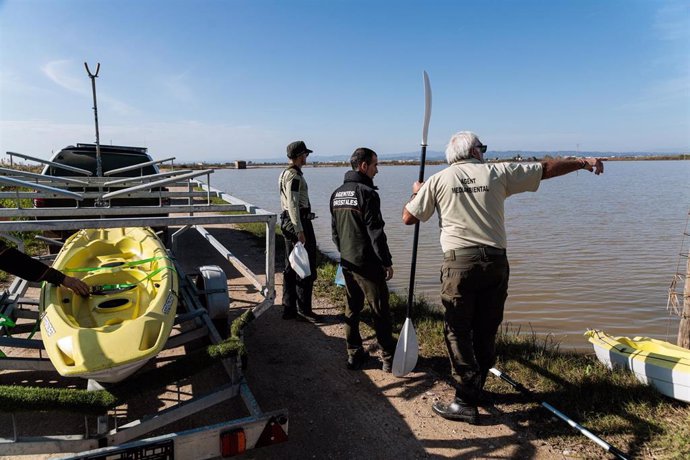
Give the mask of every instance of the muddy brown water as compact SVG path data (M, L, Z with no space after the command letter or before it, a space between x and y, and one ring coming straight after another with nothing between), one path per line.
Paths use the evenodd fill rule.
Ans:
M511 277L505 320L523 331L533 330L541 336L550 335L565 348L590 349L582 334L589 328L599 328L618 335L643 335L674 341L679 320L666 311L667 289L679 265L687 216L690 209L690 161L609 161L603 176L580 172L542 182L539 191L510 197L506 202L506 221ZM407 295L413 229L402 224L400 218L402 206L409 199L411 183L417 178L418 166L382 166L374 180L379 188L388 239L394 262L395 276L390 285L394 291ZM280 168L252 168L244 170L217 170L210 178L213 186L273 212L279 209L277 182ZM319 217L314 221L319 247L331 256L338 255L331 240L328 201L331 193L342 181L346 167L308 167L304 171L309 186L312 206ZM437 220L435 216L421 226L415 292L439 304L439 270L441 255ZM426 167L427 176L442 169L442 164Z

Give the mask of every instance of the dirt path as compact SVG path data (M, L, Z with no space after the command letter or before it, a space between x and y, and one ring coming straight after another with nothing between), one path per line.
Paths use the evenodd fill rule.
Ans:
M349 459L398 458L496 458L542 459L565 458L560 452L556 452L543 442L527 439L522 427L528 424L510 403L511 397L507 396L506 403L480 410L480 426L445 420L433 414L431 404L438 399L449 400L455 392L448 384L431 371L420 366L405 378L397 378L380 370L380 362L374 357L362 371L350 371L345 368L346 356L341 308L316 298L314 310L325 317L324 325L281 319L282 255L277 255L277 304L249 326L245 336L249 357L246 378L262 410L269 411L286 408L289 412L289 441L283 444L252 450L243 458L345 458ZM264 254L241 234L224 235L216 230L216 235L227 247L251 266L262 267ZM231 278L230 289L234 309L250 306L254 300L237 287L246 286L246 280L232 277L232 270L224 267ZM366 346L374 347L373 337L364 337Z

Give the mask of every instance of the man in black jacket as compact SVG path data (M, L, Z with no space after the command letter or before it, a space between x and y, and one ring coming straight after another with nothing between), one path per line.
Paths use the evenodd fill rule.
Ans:
M346 172L343 185L333 192L330 202L330 210L332 217L332 238L341 255L341 263L347 291L347 303L345 311L345 328L348 358L347 368L354 370L361 368L370 356L364 351L359 330L360 315L366 298L372 312L377 340L381 349L382 369L387 372L391 371L392 358L395 350L395 342L392 336L392 326L389 308L389 293L386 282L393 277L392 259L387 243L377 190L373 183L373 178L377 173L378 160L375 151L367 148L357 148L349 159L353 170Z

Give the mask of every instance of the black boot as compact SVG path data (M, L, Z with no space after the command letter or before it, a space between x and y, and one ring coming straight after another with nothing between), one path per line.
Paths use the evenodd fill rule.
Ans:
M323 319L322 316L312 311L299 311L297 314L297 320L309 322L314 323L323 323Z
M347 369L352 370L357 370L361 368L368 360L370 356L367 352L360 348L355 353L348 356L347 365Z
M432 407L433 411L445 419L457 421L463 421L475 425L479 425L479 416L477 407L464 402L460 398L456 398L451 404L446 404L438 402L433 404Z

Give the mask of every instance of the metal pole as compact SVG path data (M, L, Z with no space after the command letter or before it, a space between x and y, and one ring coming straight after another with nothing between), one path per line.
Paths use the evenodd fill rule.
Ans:
M416 222L414 228L413 244L408 293L408 298L406 314L407 318L411 317L411 310L414 299L414 286L416 270L417 256L420 222ZM420 166L418 180L421 183L424 179L425 161L427 144L421 144L421 151Z
M540 401L541 405L584 435L604 449L618 458L622 460L629 460L629 458L626 454L595 435L546 402ZM509 384L525 396L535 399L534 394L522 385L514 380L509 376L495 368L491 368L490 372Z
M97 64L97 68L95 73L91 73L87 63L84 63L87 73L91 79L92 87L92 91L94 104L93 107L95 120L96 142L96 150L97 172L97 177L102 177L103 175L101 159L100 148L100 142L99 129L97 107L97 102L95 80L98 76L100 68L100 63Z

